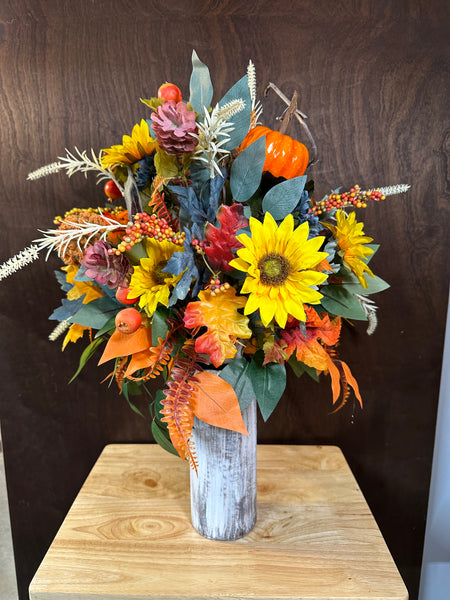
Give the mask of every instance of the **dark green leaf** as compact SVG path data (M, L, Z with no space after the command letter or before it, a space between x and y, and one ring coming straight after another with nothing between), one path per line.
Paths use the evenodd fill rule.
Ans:
M322 287L320 291L323 295L321 302L322 307L329 313L335 315L340 315L344 318L358 320L367 320L365 313L356 297L344 287L339 285L328 285Z
M137 414L142 417L144 417L144 416L137 406L132 402L131 402L129 397L130 393L132 393L130 389L129 388L133 389L134 388L130 385L134 383L134 382L125 380L122 385L122 392L126 400L131 409Z
M261 179L265 158L265 136L259 138L247 148L240 153L233 162L230 173L230 185L233 198L238 202L245 202L255 193L259 186Z
M275 408L285 389L286 383L286 372L284 364L272 363L262 366L264 358L264 354L259 351L255 355L251 363L249 374L262 416L265 421L267 420Z
M195 50L192 51L192 61L193 69L190 80L190 103L193 109L198 113L202 115L204 114L204 106L207 110L210 106L213 94L213 88L208 67L202 62L200 60Z
M178 452L175 449L170 440L170 436L166 432L165 430L161 428L157 421L153 420L151 424L151 428L153 436L155 440L163 449L172 454L178 456Z
M92 341L85 349L81 355L78 368L76 372L73 376L69 381L70 383L76 378L83 368L88 360L93 356L96 350L105 340L104 338L97 338Z
M296 360L295 356L291 356L291 357L288 361L289 366L291 367L297 377L300 377L303 373L307 373L311 378L318 382L319 380L319 376L315 369L303 363Z
M170 311L160 306L155 312L153 316L151 333L152 335L152 342L153 346L157 346L159 342L157 338L161 338L164 340L166 337L167 332L169 328L167 323L167 319L170 315Z
M220 373L220 377L232 386L238 399L241 410L247 408L255 397L255 393L253 389L252 382L249 375L250 363L242 357L229 362Z
M80 308L70 319L71 322L98 330L104 327L108 321L120 311L122 307L116 302L107 296L103 296L90 302L87 304L83 304Z
M109 331L115 330L115 316L112 316L107 322L100 330L96 332L95 338L97 338L101 336L106 333L111 332Z
M271 188L264 197L262 206L264 212L268 212L272 215L274 219L278 221L283 219L292 212L298 203L306 182L306 176L302 176L284 181Z

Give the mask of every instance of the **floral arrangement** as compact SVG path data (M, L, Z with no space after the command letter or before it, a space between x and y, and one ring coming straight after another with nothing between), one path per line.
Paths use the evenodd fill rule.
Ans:
M209 70L193 51L189 102L174 83L162 84L156 97L142 100L148 113L119 144L92 154L77 150L30 174L29 180L65 170L68 176L93 171L104 185L106 208L73 208L53 220L56 227L0 267L0 280L38 257L39 252L55 250L65 264L55 275L66 297L49 318L60 322L49 337L54 340L65 332L63 345L88 339L75 378L95 352L102 352L99 364L111 363L111 376L134 411L139 412L132 396L148 392L154 439L164 448L181 456L197 467L191 433L195 416L209 424L246 433L241 413L255 396L264 420L269 417L284 392L288 367L298 378L305 373L317 380L320 374L330 375L333 405L343 407L352 391L362 405L357 383L348 365L338 357L337 349L343 320L368 320L368 334L376 327L376 306L370 296L389 286L373 273L368 263L377 249L353 210L409 189L407 184L364 191L357 186L344 193L336 189L319 202L313 198L313 184L304 173L311 160L306 146L281 131L293 116L304 126L312 151L316 146L294 97L290 103L273 84L269 84L289 106L279 132L259 124L262 108L256 97L255 67L250 60L246 74L212 107L213 90ZM152 397L145 384L160 375L166 381L162 390Z

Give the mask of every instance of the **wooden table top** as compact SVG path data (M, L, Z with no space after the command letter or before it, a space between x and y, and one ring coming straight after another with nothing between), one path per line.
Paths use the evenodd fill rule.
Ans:
M30 585L30 600L198 600L203 599L238 600L408 600L408 594L374 519L340 450L332 446L258 446L258 517L254 531L235 542L217 542L202 538L191 526L190 517L188 465L155 445L115 444L105 448L82 488Z

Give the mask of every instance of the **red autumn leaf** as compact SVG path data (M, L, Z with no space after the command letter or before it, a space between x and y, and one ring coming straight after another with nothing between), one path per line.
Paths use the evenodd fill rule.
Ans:
M211 425L227 429L248 435L248 432L244 423L236 394L232 386L215 374L206 371L196 374L192 382L195 388L191 393L190 400L190 404L196 416L201 420Z
M205 241L207 242L204 249L209 262L213 269L224 271L228 271L232 270L228 263L235 258L233 251L242 248L242 244L237 240L236 235L238 231L248 225L248 219L244 216L242 204L235 203L230 206L222 205L217 214L217 218L221 226L219 228L209 223L206 227L205 234Z

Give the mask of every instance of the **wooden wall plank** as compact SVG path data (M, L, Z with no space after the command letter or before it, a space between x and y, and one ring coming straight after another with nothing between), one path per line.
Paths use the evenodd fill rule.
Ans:
M337 185L347 188L356 183L368 187L404 182L412 184L411 192L367 209L362 216L368 233L383 246L373 261L374 270L393 286L379 297L379 327L370 339L361 326L347 328L339 351L360 383L365 405L363 412L351 404L332 417L330 383L289 379L285 397L267 424L259 423L259 442L338 444L343 449L414 599L418 585L430 471L448 289L449 168L450 132L448 113L449 82L448 7L444 0L345 0L215 1L81 0L77 3L53 0L4 0L0 6L0 204L4 222L0 246L0 262L19 251L36 236L36 229L50 227L54 216L73 206L97 205L103 197L91 178L55 176L27 183L27 172L52 161L67 148L102 148L119 141L146 112L138 98L152 95L162 81L170 80L188 90L192 48L210 67L218 94L236 80L251 57L256 64L260 95L270 79L289 95L296 88L321 152L319 162L308 174L315 179L318 199ZM77 381L67 387L81 351L76 346L63 352L45 339L54 325L46 318L59 303L60 293L51 271L60 265L56 259L35 264L0 284L2 336L0 371L3 392L0 407L21 599L26 598L27 585L86 475L106 442L150 441L148 424L129 411L123 399L100 382L109 369L88 368ZM282 108L272 95L264 103L264 122L275 127Z

